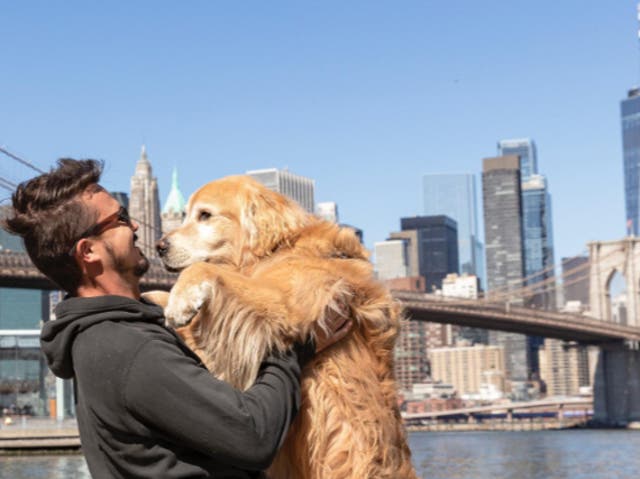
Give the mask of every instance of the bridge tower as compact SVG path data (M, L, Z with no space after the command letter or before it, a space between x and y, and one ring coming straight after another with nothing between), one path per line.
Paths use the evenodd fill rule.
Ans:
M594 420L604 424L621 426L640 423L640 353L637 343L617 342L602 345L596 370L594 389ZM626 280L626 325L640 327L640 238L631 236L617 241L592 242L588 244L590 255L590 314L595 317L604 321L615 322L616 319L612 313L610 289L611 282L616 272L620 273Z
M627 320L627 326L640 326L640 269L640 238L632 236L616 241L606 241L592 242L588 244L590 255L590 307L591 315L601 320L613 322L611 311L610 283L617 271L626 279L627 296L626 300Z

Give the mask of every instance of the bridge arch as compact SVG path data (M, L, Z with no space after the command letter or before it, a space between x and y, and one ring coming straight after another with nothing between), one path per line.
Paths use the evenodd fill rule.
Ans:
M640 326L638 315L640 311L640 238L628 237L621 240L589 243L590 263L590 313L596 318L612 322L619 322L620 316L613 313L612 308L623 299L626 299L626 307L624 313L626 324L630 326ZM615 285L617 275L622 276L626 289L626 298L618 298L612 297L611 287Z
M610 272L605 291L607 301L606 310L606 320L619 324L628 325L627 302L627 282L624 274L616 268Z

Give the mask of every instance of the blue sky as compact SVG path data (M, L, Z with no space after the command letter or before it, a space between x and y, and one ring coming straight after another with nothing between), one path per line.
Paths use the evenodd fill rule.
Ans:
M421 177L426 173L475 172L479 194L481 159L495 155L499 139L529 137L537 142L539 171L547 176L553 200L556 259L583 252L587 241L621 238L625 231L619 102L640 79L635 2L629 1L456 1L190 2L41 2L0 0L0 144L46 170L60 156L101 158L107 161L103 184L110 189L127 191L142 144L146 144L163 201L170 189L172 167L177 166L181 188L186 196L208 180L257 168L281 167L316 180L316 201L337 201L343 221L363 228L368 248L399 228L399 217L422 214ZM0 155L0 176L15 182L28 178L32 172Z

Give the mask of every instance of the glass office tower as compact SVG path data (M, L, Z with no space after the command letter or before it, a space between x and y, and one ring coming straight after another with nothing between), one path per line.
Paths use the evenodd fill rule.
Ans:
M479 241L478 228L475 175L463 173L461 174L429 174L423 176L423 207L425 216L445 215L457 222L459 265L459 272L464 273L475 274L485 285L483 253L483 244Z
M626 234L631 235L638 236L640 224L640 211L639 207L640 193L640 89L636 88L628 91L628 98L621 102L622 137L623 143L623 150L626 220Z
M551 215L551 198L548 192L545 176L540 175L532 175L528 181L522 184L523 232L526 285L543 284L534 290L529 304L544 309L552 309L555 305L555 291L552 279L554 275L553 267L554 263L553 237Z
M537 174L537 152L535 142L530 139L526 138L524 139L512 139L502 140L498 142L498 156L505 156L514 155L520 157L520 165L521 181L524 182L528 181L532 175Z

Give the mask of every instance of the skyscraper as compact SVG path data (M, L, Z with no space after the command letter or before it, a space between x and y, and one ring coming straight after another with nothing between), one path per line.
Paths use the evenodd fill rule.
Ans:
M508 156L512 155L520 157L520 163L521 181L523 182L528 181L533 174L537 174L537 153L535 144L533 140L527 138L523 139L509 139L498 141L498 156Z
M475 176L471 174L429 174L423 176L423 194L424 212L425 216L445 215L456 221L457 225L459 261L459 272L477 275L481 280L484 276L483 247L478 235L478 225L476 201L476 191Z
M416 230L417 235L419 270L419 275L425 278L427 291L431 292L442 287L442 280L450 273L459 273L457 229L457 222L446 216L441 215L437 216L421 216L401 218L401 231Z
M175 167L172 174L172 183L171 188L162 211L161 219L162 223L162 233L165 234L174 229L178 228L181 224L185 216L185 211L186 203L184 197L179 189L178 184L177 170Z
M626 229L627 235L638 236L640 225L640 88L634 88L628 92L628 97L621 102L622 135L625 194L626 220Z
M542 283L539 288L533 290L533 295L527 303L535 307L550 308L555 307L555 294L553 280L554 273L553 268L554 263L552 221L551 212L551 196L548 190L546 179L543 175L538 174L537 150L534 141L530 139L507 139L498 142L498 156L517 155L520 159L520 168L523 214L523 235L526 284L530 286L536 283Z
M314 213L314 180L298 175L292 173L287 170L279 170L274 168L248 171L245 173L254 178L272 190L287 196L298 203L308 212Z
M139 225L137 232L139 239L138 243L146 256L151 257L155 255L155 245L161 234L161 223L157 179L152 176L152 170L151 165L148 159L145 146L142 146L141 155L136 165L135 173L131 178L131 187L129 205L129 211L131 216Z
M537 174L532 174L528 181L522 183L523 231L526 285L532 287L532 295L527 304L544 309L553 309L556 303L555 299L556 295L554 277L554 256L551 205L551 197L548 191L545 177ZM540 283L539 287L532 286Z
M521 288L524 271L521 182L520 171L520 161L518 156L505 156L484 159L482 177L484 212L486 258L488 293L490 297L497 291L501 293ZM504 347L507 378L516 381L528 380L531 361L526 336L514 333L491 331L489 335L489 343Z

